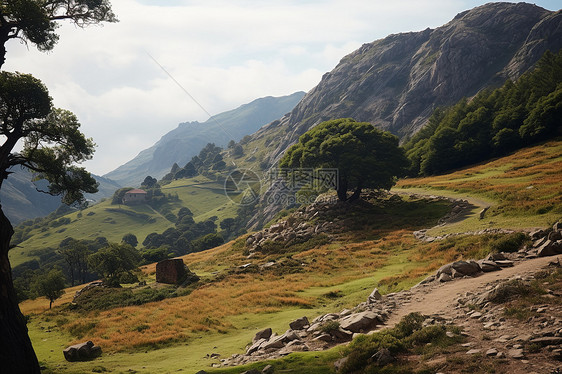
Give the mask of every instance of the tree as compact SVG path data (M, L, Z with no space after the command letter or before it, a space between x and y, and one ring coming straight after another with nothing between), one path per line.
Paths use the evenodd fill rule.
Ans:
M132 247L135 248L138 244L138 240L136 236L134 234L128 233L129 234L125 234L122 239L122 242L128 244Z
M44 296L50 300L49 308L51 309L53 302L64 294L65 278L61 270L55 269L51 269L46 276L38 276L35 281L33 287L38 296Z
M71 278L71 286L75 286L75 281L78 277L85 284L85 277L87 269L87 256L89 252L85 243L71 238L67 238L68 240L63 241L59 246L59 252L68 266L69 273Z
M107 0L18 0L2 1L0 8L0 68L5 61L6 50L5 43L12 39L18 39L26 43L30 42L41 51L48 51L53 49L59 37L56 33L57 21L68 20L72 22L78 27L82 27L103 22L118 22L111 8L111 3Z
M157 179L150 176L147 176L141 184L141 187L146 188L151 188L156 187L157 183Z
M127 244L118 244L112 243L107 247L101 249L88 257L88 262L91 268L93 269L111 283L118 279L118 278L122 273L130 271L136 268L140 260L140 255L134 248Z
M398 145L398 138L388 132L384 132L375 128L370 123L360 122L347 118L323 122L301 136L298 143L289 148L279 163L281 168L322 168L337 169L338 180L334 187L340 201L352 201L358 199L363 188L376 188L389 189L395 184L395 177L401 175L409 164L403 151ZM346 192L354 188L353 194L349 198Z
M90 158L94 150L94 143L80 132L78 119L70 112L60 109L53 108L51 99L45 86L37 79L29 75L17 73L0 72L0 187L10 174L10 168L20 165L34 171L36 179L44 179L49 182L48 191L42 191L55 195L62 195L62 201L67 204L84 202L83 192L93 193L97 191L97 183L85 169L75 165ZM12 225L2 211L0 206L0 287L3 291L0 295L0 333L0 361L7 372L39 372L39 365L28 336L25 321L18 307L8 256L11 238L14 232ZM23 147L18 151L17 145L23 143Z

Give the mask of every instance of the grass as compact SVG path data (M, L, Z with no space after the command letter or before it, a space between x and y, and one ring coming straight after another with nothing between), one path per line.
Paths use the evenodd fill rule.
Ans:
M522 149L506 157L490 161L444 175L400 180L394 190L399 191L433 194L466 199L474 205L470 218L461 222L428 231L432 235L440 235L444 233L474 231L490 228L524 229L548 226L562 217L562 192L560 188L562 184L562 140L554 140L532 147ZM478 212L486 205L492 206L481 221L478 217Z
M392 292L411 286L443 264L456 260L483 257L495 248L519 243L517 238L506 240L494 235L458 237L432 243L420 242L413 237L412 231L435 225L450 207L446 202L429 202L423 199L392 200L384 198L339 213L347 228L330 241L308 246L293 246L274 253L258 254L248 260L244 254L245 237L207 251L183 256L184 261L201 279L198 287L188 294L140 305L118 306L106 310L74 311L66 307L78 287L70 290L48 311L48 301L44 299L26 301L19 306L26 315L31 315L30 333L40 359L53 373L89 372L97 366L116 372L164 373L177 371L196 372L201 369L217 373L237 373L250 368L262 369L266 362L239 368L211 370L207 354L218 353L223 357L242 352L258 330L268 327L283 334L291 320L304 316L311 319L323 313L339 311L364 301L375 286L383 293ZM527 227L546 226L558 210L559 195L547 191L560 189L559 176L547 173L559 165L560 142L550 144L542 154L538 146L507 157L504 165L498 160L444 176L402 181L399 189L470 197L475 204L472 214L478 214L480 204L493 203L491 219L483 227L504 227L516 219ZM208 210L218 199L220 183L193 179L188 186L185 180L168 184L166 193L175 193L200 218L214 211L228 212L233 208L223 204ZM274 363L279 372L329 373L334 360L342 356L341 348L329 351L293 354ZM104 354L93 362L72 364L64 362L59 348L88 338L103 347ZM509 206L520 194L519 183L536 185L540 196L531 195L525 206ZM502 178L506 171L525 174L500 195L494 179ZM439 228L443 230L466 230L484 224L472 216L465 222ZM155 264L142 268L145 279L151 284L154 280ZM441 351L422 348L414 354L429 357ZM536 213L545 201L555 207L543 214ZM268 271L259 267L274 260L279 266ZM211 186L210 192L204 194L201 182ZM528 167L543 171L527 175ZM251 263L248 272L238 266ZM534 203L535 198L544 200Z
M63 239L70 237L78 239L93 239L101 236L106 237L109 242L120 242L124 235L130 233L136 235L140 243L152 232L163 233L167 228L174 227L174 223L167 220L164 216L147 205L126 206L122 205L113 205L107 200L86 209L81 212L75 212L64 216L70 223L55 227L41 228L30 231L31 237L9 252L12 267L38 257L33 252L39 250L43 250L48 247L56 248ZM163 187L162 191L166 194L177 194L181 201L168 203L167 209L176 215L181 207L186 206L193 212L195 221L202 221L213 216L219 217L219 223L223 218L236 217L236 207L224 194L222 183L200 176L193 178L175 181Z

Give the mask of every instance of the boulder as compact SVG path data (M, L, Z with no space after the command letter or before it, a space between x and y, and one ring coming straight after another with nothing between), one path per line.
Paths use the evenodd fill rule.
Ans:
M101 347L97 346L91 341L86 341L88 342L81 343L67 347L63 351L64 356L66 360L70 362L83 361L88 361L100 356L102 352Z
M539 247L537 249L537 254L539 257L543 257L556 255L562 253L562 244L559 242L550 240L546 240L546 242Z
M377 301L382 299L382 296L379 291L378 288L375 288L368 297L367 302L370 304L374 303Z
M285 345L284 341L285 337L286 336L282 335L273 338L268 341L263 343L259 348L262 349L266 350L272 348L278 349L284 347Z
M553 231L548 234L548 240L555 241L562 239L562 232L560 231Z
M562 231L562 221L558 221L560 222L556 222L553 226L553 230L556 231Z
M254 343L262 339L269 340L272 334L272 330L271 328L267 328L265 329L260 331L256 333L252 341Z
M480 272L480 266L474 261L457 261L452 264L452 268L458 272L464 275L471 276L479 272Z
M156 281L160 283L173 284L178 284L193 283L199 280L199 277L190 271L184 263L182 259L167 259L157 263L156 268Z
M262 338L256 341L247 349L246 353L249 355L259 350L263 344L267 342L267 339L264 339Z
M311 325L310 324L310 323L306 316L303 316L303 317L293 321L289 323L290 328L293 330L301 330L306 328Z
M333 340L340 341L348 341L352 340L353 336L353 332L345 330L340 327L338 329L332 330L331 330L329 334L333 337Z
M452 276L446 273L441 273L438 279L439 282L444 282L451 281L453 279Z
M377 323L382 323L379 315L373 312L369 311L352 314L341 319L340 326L342 329L347 330L353 332L357 332L368 331L376 326Z
M442 273L443 274L446 274L450 276L452 275L452 264L447 264L445 265L444 265L440 268L438 270L436 274L437 277L440 277Z
M543 237L545 234L544 230L539 229L534 231L529 234L530 238L534 241L539 239Z
M483 272L489 272L501 270L501 266L500 268L495 262L491 261L482 260L478 262L478 263L480 267Z

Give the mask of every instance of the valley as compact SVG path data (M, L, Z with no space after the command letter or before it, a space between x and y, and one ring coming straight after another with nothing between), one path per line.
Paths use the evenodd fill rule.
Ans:
M487 3L450 16L442 26L392 34L360 45L347 29L374 27L338 12L338 28L308 19L293 23L293 15L313 7L294 4L282 6L284 21L270 22L242 37L237 11L250 3L228 7L228 22L218 22L210 34L206 28L207 14L220 15L204 5L126 3L121 25L109 1L32 1L0 5L0 46L14 37L48 52L68 30L57 23L66 19L81 28L101 22L114 30L154 11L161 28L195 26L208 32L187 33L179 44L126 49L141 39L150 46L153 39L140 32L124 40L112 36L96 56L91 78L70 78L77 68L67 69L69 86L56 85L43 71L44 82L28 73L0 71L0 327L0 373L126 373L267 374L467 373L560 374L562 356L562 11L525 3ZM95 165L92 122L105 130L99 139L105 160L144 147L135 157L100 177L89 173L84 165ZM183 122L162 136L163 121L202 117L190 105L207 114L207 120ZM242 20L274 14L280 4L257 7ZM320 75L317 62L340 54L333 69ZM216 34L233 42L241 37L245 42L220 52ZM55 107L55 101L86 114L84 131L75 113ZM255 92L289 90L289 96L256 96ZM122 82L142 74L143 83L132 89ZM142 48L152 66L133 57ZM207 109L229 106L237 108L211 115ZM246 42L257 35L261 41L246 51ZM220 56L225 53L234 59L226 69ZM320 16L339 10L330 2ZM331 39L328 45L309 40L320 37ZM81 100L59 98L63 91ZM293 88L306 81L308 92ZM426 23L425 12L415 12ZM114 153L104 150L113 143Z
M448 200L426 200L422 197L402 198L401 203L366 199L372 203L354 214L354 226L336 234L330 243L305 247L286 248L280 253L262 253L248 260L244 254L244 237L211 250L182 257L190 269L202 277L202 284L188 294L158 302L94 312L75 312L64 306L72 298L74 291L70 289L53 311L48 311L48 301L41 298L21 304L22 312L31 315L30 332L38 351L47 353L39 359L51 370L58 372L80 372L98 366L114 371L167 372L182 369L192 373L202 369L211 373L210 364L219 362L206 357L212 353L219 353L221 359L242 352L256 331L269 327L281 334L290 321L305 315L311 320L316 316L353 307L363 301L376 286L384 295L410 287L444 264L458 259L481 258L488 254L499 235L462 236L429 243L421 242L414 238L413 231L432 226L439 234L470 231L493 227L516 230L547 226L561 212L557 197L533 200L523 209L497 209L503 206L507 207L528 184L537 185L539 195L560 184L560 175L548 172L559 167L562 142L554 141L543 145L519 151L510 156L439 177L402 180L396 188L397 193L412 192L436 195L448 195L491 202L490 214L483 223L478 218L480 207L473 208L463 220L437 227L436 222L452 208ZM90 339L102 345L106 352L96 361L82 363L62 363L57 345ZM482 191L482 186L493 186L500 175L496 172L499 165L511 165L522 162L514 169L528 177L513 180L513 185L524 184L500 195ZM297 361L328 368L340 354L341 347L324 352L301 353ZM150 286L154 281L154 265L142 267L143 277ZM555 207L542 215L540 209L546 201ZM280 265L269 270L264 265L273 262ZM384 213L375 207L379 204L387 204ZM536 168L552 177L543 184L544 176ZM243 372L242 368L233 370L220 372ZM144 325L149 328L136 331L137 327Z

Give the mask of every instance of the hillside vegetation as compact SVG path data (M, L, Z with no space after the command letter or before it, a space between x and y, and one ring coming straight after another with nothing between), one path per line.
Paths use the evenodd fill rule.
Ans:
M30 332L42 362L49 368L58 372L91 371L95 365L112 370L135 370L141 372L169 372L181 369L195 372L213 363L204 355L217 352L223 357L241 352L257 330L268 327L282 333L288 321L303 315L313 318L318 315L353 306L364 300L375 286L384 293L399 290L412 285L443 264L458 259L479 258L498 248L502 236L494 234L453 238L431 243L419 241L412 236L413 231L433 226L450 208L449 201L410 197L396 198L391 195L367 194L367 201L341 215L342 230L332 233L328 242L320 236L301 244L255 254L249 259L244 237L214 249L184 256L184 262L202 279L194 288L180 289L171 288L162 301L152 302L149 296L162 289L154 284L154 265L143 267L141 276L149 285L132 291L146 300L139 299L140 306L119 306L108 310L100 306L91 310L69 308L65 303L71 300L74 290L68 290L52 312L47 311L48 301L41 298L21 304L22 311L31 316ZM444 176L400 181L398 190L416 187L417 193L469 196L491 202L490 218L483 223L485 227L526 227L545 226L560 217L560 171L562 141L552 141L542 145L524 149L506 157ZM56 352L64 345L89 339L103 346L105 354L94 362L68 364ZM338 356L337 351L324 354L288 356L311 367L329 367ZM477 212L471 212L467 220L443 226L451 231L462 232L477 219ZM521 199L522 205L514 204Z
M547 51L532 71L525 74L515 82L508 80L501 88L493 90L483 90L470 100L463 99L452 107L436 110L430 119L428 125L415 135L404 147L411 162L411 175L431 175L440 173L502 155L526 145L550 138L562 130L560 119L562 115L562 50L556 54Z

